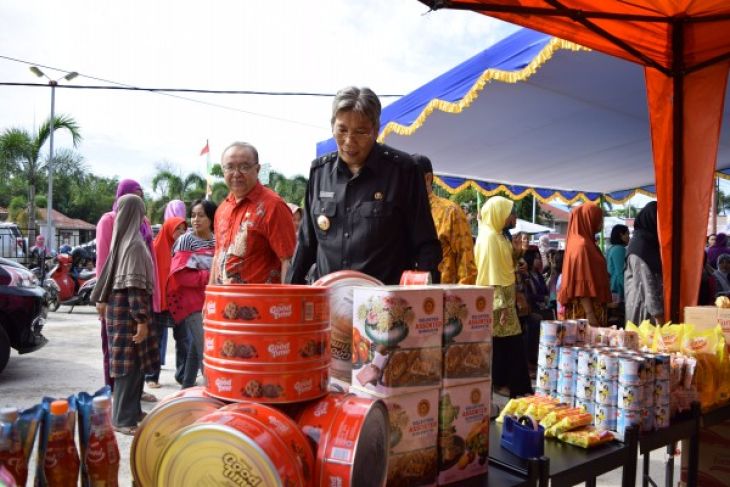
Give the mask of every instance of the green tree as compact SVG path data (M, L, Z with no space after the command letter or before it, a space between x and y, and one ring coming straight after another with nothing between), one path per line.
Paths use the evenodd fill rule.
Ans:
M160 221L166 204L171 200L178 199L183 201L188 204L197 199L204 198L206 194L207 181L197 173L191 173L184 176L169 163L158 165L158 172L154 177L152 181L152 187L155 192L161 195L160 198L152 200L148 205L148 215L152 221Z
M296 176L292 178L288 178L278 172L272 171L270 174L269 182L268 186L278 194L286 201L301 206L303 205L307 184L307 179L303 176Z
M36 215L35 196L37 187L42 177L48 169L49 162L55 166L57 161L62 161L65 153L61 151L54 155L54 161L49 161L48 157L42 157L41 151L51 135L50 119L41 124L36 133L32 133L22 128L8 128L0 136L0 158L3 166L17 173L25 182L27 190L28 215ZM76 147L81 140L78 124L71 116L61 115L53 119L54 132L58 130L67 130L72 137L73 146ZM35 217L28 222L29 232L29 239L34 238L36 229Z

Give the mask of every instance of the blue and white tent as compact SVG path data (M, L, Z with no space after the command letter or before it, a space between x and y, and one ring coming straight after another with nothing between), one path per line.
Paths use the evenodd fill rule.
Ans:
M486 196L503 190L517 199L533 193L544 202L559 197L568 202L597 199L602 195L614 203L621 203L638 193L654 196L654 172L643 67L528 29L521 29L515 33L382 109L380 141L405 151L423 153L432 160L439 184L453 192L471 184ZM730 173L730 128L723 127L718 155L718 170ZM317 144L318 156L336 149L333 138ZM726 100L725 113L730 111Z

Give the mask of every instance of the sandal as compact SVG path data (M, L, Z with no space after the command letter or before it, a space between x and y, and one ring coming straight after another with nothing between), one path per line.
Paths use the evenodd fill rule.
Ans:
M158 400L155 396L149 393L145 392L143 392L141 396L140 400L144 402L157 402Z
M137 426L113 426L114 431L118 433L130 436L134 436L135 435L137 430Z
M160 383L155 381L148 381L150 382L146 382L146 386L149 388L157 389L162 387Z

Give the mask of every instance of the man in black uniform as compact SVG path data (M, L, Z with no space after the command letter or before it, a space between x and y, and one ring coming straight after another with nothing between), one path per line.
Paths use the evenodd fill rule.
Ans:
M398 284L403 270L431 271L433 282L439 282L438 266L441 260L441 249L433 222L421 171L409 155L377 142L381 107L378 97L368 88L349 87L339 91L333 102L331 125L338 151L313 160L308 183L303 218L298 236L298 243L287 281L291 283L303 283L312 264L316 263L316 278L345 268L357 270L377 278L386 284Z

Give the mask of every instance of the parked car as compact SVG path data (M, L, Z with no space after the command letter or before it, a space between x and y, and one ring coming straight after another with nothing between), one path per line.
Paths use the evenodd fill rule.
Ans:
M0 225L0 257L16 262L25 263L25 259L27 255L27 243L22 234L17 224L9 222L2 222Z
M13 261L0 257L0 373L5 367L9 359L11 347L21 354L29 353L39 349L47 343L47 339L41 334L47 315L46 292L39 284L37 279L28 269Z

